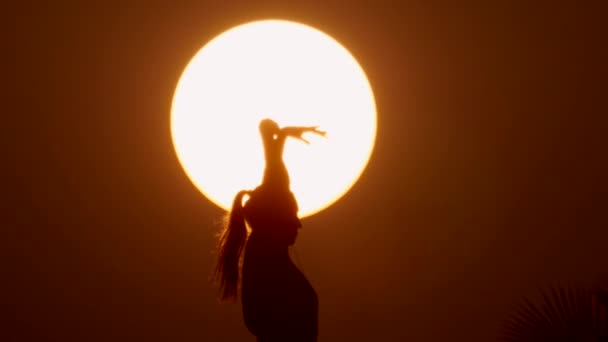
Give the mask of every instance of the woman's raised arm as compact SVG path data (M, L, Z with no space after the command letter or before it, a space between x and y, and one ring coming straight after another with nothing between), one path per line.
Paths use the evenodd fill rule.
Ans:
M281 128L277 123L270 119L265 119L260 122L259 128L263 143L266 164L263 182L267 184L278 180L281 184L289 186L289 177L285 166L282 157L285 141L287 137L295 138L308 144L309 142L301 136L305 133L313 133L318 135L325 136L326 132L319 130L317 126L299 127L301 126L292 126Z

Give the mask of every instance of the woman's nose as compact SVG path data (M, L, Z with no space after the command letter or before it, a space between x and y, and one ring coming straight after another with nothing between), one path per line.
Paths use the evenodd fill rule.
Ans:
M295 217L293 223L295 227L295 228L299 229L303 227L302 226L301 222L299 218Z

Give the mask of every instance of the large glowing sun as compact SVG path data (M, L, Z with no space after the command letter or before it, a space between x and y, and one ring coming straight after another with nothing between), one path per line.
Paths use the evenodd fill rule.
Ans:
M175 90L172 106L171 126L173 142L179 160L194 185L213 203L228 211L235 193L243 189L253 189L261 183L264 165L263 149L258 129L260 119L271 118L281 126L318 126L328 134L325 138L312 134L304 136L311 144L289 139L285 145L284 160L291 177L291 189L299 203L300 217L308 216L326 208L339 199L354 185L368 163L374 144L376 132L376 109L372 89L362 68L355 59L340 43L321 31L299 23L277 20L265 20L240 25L222 33L206 44L191 60L183 72Z

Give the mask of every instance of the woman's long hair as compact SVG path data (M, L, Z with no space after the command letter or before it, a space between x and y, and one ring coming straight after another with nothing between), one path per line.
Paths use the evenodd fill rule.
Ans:
M243 212L243 206L242 204L243 196L251 192L243 190L239 192L234 199L228 221L220 237L218 245L218 258L215 270L215 279L219 282L220 296L221 300L236 299L239 285L240 262L241 256L247 237L247 230Z

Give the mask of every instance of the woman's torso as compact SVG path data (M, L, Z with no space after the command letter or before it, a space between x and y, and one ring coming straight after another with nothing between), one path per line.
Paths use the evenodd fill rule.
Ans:
M318 316L318 300L316 292L303 274L291 261L287 253L279 254L271 252L262 239L258 239L254 233L249 239L245 252L242 273L242 288L241 293L243 308L243 316L247 327L259 340L286 339L290 341L316 341Z

